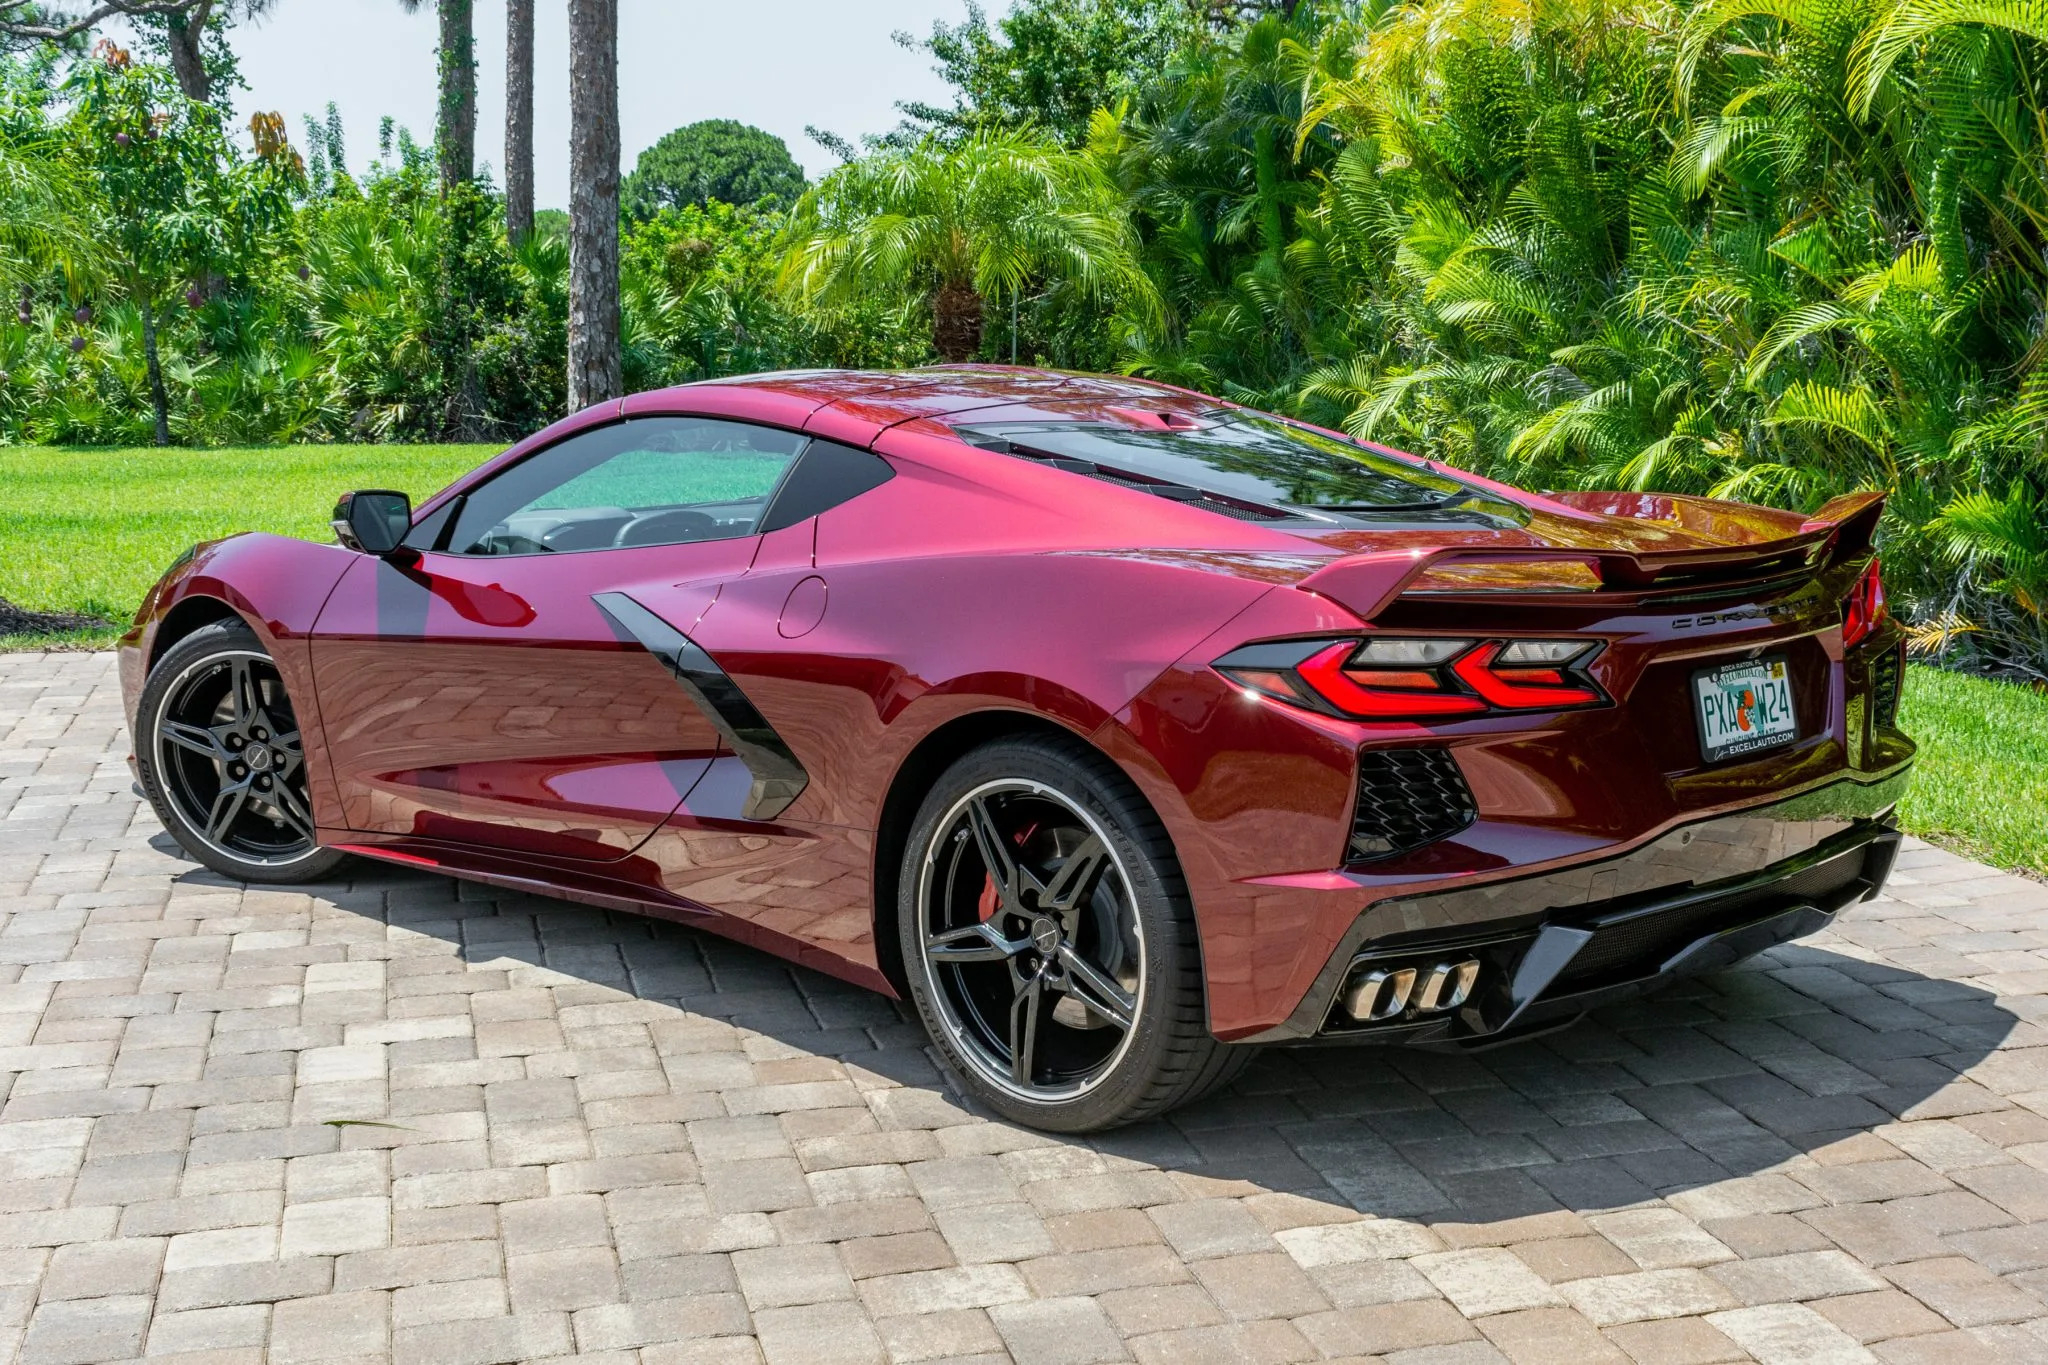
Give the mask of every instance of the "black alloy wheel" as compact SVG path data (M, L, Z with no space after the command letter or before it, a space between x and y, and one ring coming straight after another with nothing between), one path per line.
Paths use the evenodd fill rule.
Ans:
M328 872L343 856L318 846L299 724L278 668L247 625L238 621L214 623L178 642L158 662L145 685L138 713L137 757L145 791L169 832L192 857L225 875L250 881L300 881Z
M981 785L955 802L942 818L920 899L925 912L924 954L946 1022L971 1050L988 1080L1027 1098L1067 1097L1085 1092L1108 1071L1129 1041L1143 987L1142 931L1131 906L1128 880L1104 836L1086 815L1053 790L1029 781L1001 780Z
M1247 1051L1218 1044L1207 1033L1192 917L1170 844L1149 807L1116 769L1078 744L1047 737L998 742L966 756L936 783L917 819L904 867L898 924L913 997L936 1043L976 1096L1007 1116L1059 1131L1089 1131L1148 1117L1233 1075Z

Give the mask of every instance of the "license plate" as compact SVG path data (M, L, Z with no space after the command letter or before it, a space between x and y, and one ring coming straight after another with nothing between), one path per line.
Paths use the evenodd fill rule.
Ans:
M1778 747L1796 741L1798 732L1787 665L1783 657L1769 657L1724 665L1694 675L1695 706L1704 758L1710 762Z

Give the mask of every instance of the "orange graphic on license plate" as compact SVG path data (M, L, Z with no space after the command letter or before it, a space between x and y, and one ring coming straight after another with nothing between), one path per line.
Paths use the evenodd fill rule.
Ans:
M1775 659L1724 668L1695 677L1697 714L1706 755L1710 760L1724 755L1753 752L1776 743L1793 741L1797 732L1787 671L1782 660Z

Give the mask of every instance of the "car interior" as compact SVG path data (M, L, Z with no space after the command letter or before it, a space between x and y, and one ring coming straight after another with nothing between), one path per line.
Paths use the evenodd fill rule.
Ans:
M630 508L616 505L527 509L513 513L491 527L463 552L476 555L517 555L707 541L751 534L765 510L769 495L720 503L682 504Z
M710 541L754 534L778 487L807 441L798 434L742 423L707 419L655 417L632 420L573 436L505 470L466 495L445 543L449 552L488 556L526 555Z

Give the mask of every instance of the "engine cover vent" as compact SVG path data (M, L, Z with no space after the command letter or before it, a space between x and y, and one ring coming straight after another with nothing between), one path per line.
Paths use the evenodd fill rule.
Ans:
M1431 747L1364 750L1360 755L1358 804L1349 849L1354 861L1377 860L1405 853L1462 831L1477 819L1476 805L1457 763L1447 748Z

